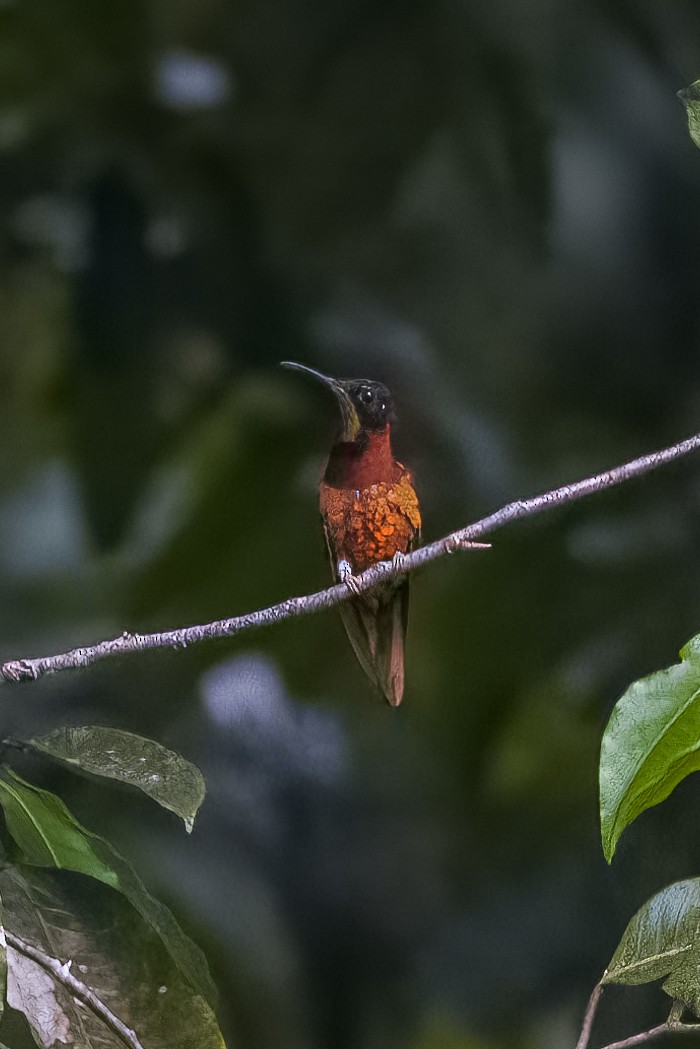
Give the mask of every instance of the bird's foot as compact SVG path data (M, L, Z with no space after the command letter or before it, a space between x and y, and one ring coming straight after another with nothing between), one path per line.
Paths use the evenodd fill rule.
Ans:
M378 562L372 567L380 568L387 576L391 577L395 576L402 567L407 555L400 551L396 551L390 560L385 560Z
M405 554L400 551L396 551L393 556L391 560L391 564L392 570L398 570L402 567L405 560Z
M338 580L345 585L354 596L358 596L360 592L356 576L352 573L352 568L349 562L345 560L339 560L337 567Z

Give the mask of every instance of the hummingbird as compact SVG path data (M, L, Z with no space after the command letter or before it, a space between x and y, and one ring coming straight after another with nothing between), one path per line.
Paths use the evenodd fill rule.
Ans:
M383 383L367 379L336 379L296 362L282 362L283 366L311 376L333 391L340 410L341 428L330 454L320 485L320 509L333 575L348 586L356 596L339 606L344 626L359 662L368 677L394 708L401 703L404 691L404 648L408 613L409 577L393 577L364 593L355 593L354 576L381 561L397 562L420 542L421 517L411 472L394 458L391 447L391 427L395 420L391 393Z

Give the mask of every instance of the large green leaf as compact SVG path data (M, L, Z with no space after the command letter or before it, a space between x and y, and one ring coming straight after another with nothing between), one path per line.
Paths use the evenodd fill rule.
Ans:
M94 882L76 884L79 876L18 868L7 868L0 872L0 893L4 901L5 929L63 964L71 960L71 972L128 1027L134 1030L146 1049L226 1049L212 1010L180 973L163 948L162 943L136 915L125 900ZM102 1019L75 999L44 967L9 947L10 1004L26 1016L38 1045L61 1045L67 1042L83 1049L123 1049L124 1042L107 1027Z
M4 811L9 832L19 847L22 859L29 864L75 871L100 881L123 894L158 935L182 973L209 1002L214 1002L216 995L206 960L202 952L184 933L169 910L149 893L129 863L105 840L82 827L75 819L60 798L26 782L6 768L4 778L0 778L0 804Z
M634 682L616 704L603 734L599 768L601 829L604 853L610 863L622 832L641 812L665 799L683 778L700 768L700 634L681 649L681 663Z
M686 88L678 92L678 96L686 108L687 117L690 136L696 146L700 147L700 79Z
M154 741L126 731L96 726L61 728L46 735L27 741L32 747L70 766L94 775L115 780L138 788L161 805L181 817L188 832L192 830L195 817L205 797L205 782L199 770L183 757Z
M646 902L630 921L601 982L636 985L664 978L663 990L673 998L683 1002L700 1016L700 879L691 879L672 884Z
M35 865L68 869L81 872L106 883L115 888L119 888L119 878L109 861L108 850L96 848L96 843L101 840L88 832L76 822L61 799L26 782L6 768L4 778L0 778L0 804L3 808L9 832L19 846L24 860ZM108 858L106 863L100 851Z

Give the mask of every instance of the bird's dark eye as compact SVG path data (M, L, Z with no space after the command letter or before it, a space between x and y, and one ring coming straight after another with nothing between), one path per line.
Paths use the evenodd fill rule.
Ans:
M385 412L387 407L386 402L382 401L379 406L381 412Z
M360 396L362 401L366 404L372 403L373 397L373 391L369 388L365 388L361 390Z

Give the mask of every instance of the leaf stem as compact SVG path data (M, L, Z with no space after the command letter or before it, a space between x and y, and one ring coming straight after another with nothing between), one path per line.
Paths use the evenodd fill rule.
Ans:
M381 562L355 577L352 591L342 583L312 594L290 598L264 609L208 623L148 634L125 632L118 637L51 656L12 660L0 665L0 682L14 683L35 680L45 675L71 669L84 668L100 660L121 654L151 649L182 648L214 638L232 637L244 631L273 625L289 618L316 613L338 605L392 577L408 573L442 557L471 547L481 538L511 523L569 503L633 479L700 449L700 433L662 450L650 453L606 471L523 500L511 502L491 514L405 556L400 563Z

